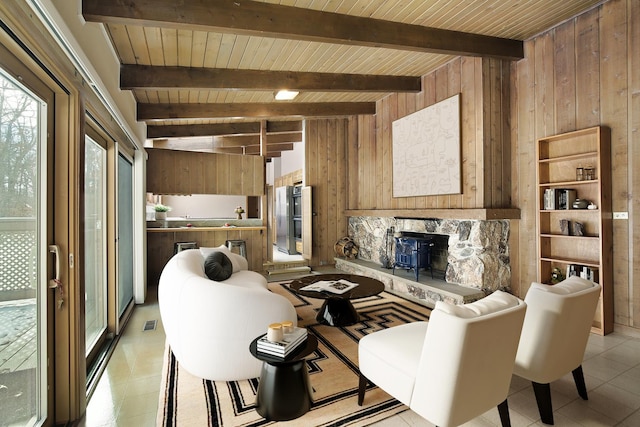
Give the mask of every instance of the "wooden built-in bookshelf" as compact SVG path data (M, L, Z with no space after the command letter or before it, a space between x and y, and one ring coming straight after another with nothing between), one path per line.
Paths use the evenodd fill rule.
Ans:
M586 272L592 272L593 280L601 284L602 288L600 299L591 331L604 335L613 331L612 239L610 128L599 126L539 139L536 145L538 198L537 202L538 280L543 283L551 283L552 272L557 268L565 275L570 266L574 266ZM569 204L568 209L549 208L545 203L545 192L550 189L557 191L565 189L575 190L577 198L589 201L592 205L589 209L574 209ZM561 227L561 220L582 224L582 235L577 235L571 226L565 229ZM578 178L577 168L593 168L593 176L587 177L584 171L582 179Z

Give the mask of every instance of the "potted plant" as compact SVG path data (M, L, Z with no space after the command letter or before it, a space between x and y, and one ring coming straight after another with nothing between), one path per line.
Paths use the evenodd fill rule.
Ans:
M154 207L155 215L155 219L158 220L166 220L167 216L167 211L168 213L171 209L170 207L162 204L156 204Z
M246 212L245 211L241 206L237 206L234 211L236 214L236 219L242 219L242 214Z

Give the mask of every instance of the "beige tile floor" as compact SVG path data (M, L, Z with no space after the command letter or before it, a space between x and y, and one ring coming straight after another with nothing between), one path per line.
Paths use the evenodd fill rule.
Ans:
M155 426L164 344L164 334L154 293L149 303L137 307L107 366L89 402L85 418L78 425L84 427L113 426ZM590 399L584 402L577 395L571 374L551 385L555 426L612 426L635 427L640 426L640 340L615 333L605 337L591 335L583 366ZM514 376L508 401L513 426L541 426L533 393L530 383ZM432 426L412 411L408 410L396 416L375 424L376 427ZM499 426L498 410L494 409L468 423L464 426ZM157 330L143 332L143 325L146 320L158 320Z

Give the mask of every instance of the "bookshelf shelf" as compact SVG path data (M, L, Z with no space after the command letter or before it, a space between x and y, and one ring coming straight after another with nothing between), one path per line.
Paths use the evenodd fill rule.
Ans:
M599 126L538 139L536 147L537 153L537 185L538 189L537 212L538 280L543 283L550 283L553 270L584 272L602 285L601 296L592 327L593 332L603 335L613 331L612 251L610 129ZM571 199L572 195L596 205L597 209L571 209ZM594 170L593 179L578 179L577 168ZM583 235L573 235L575 231L570 224L580 223ZM567 205L569 209L555 209Z

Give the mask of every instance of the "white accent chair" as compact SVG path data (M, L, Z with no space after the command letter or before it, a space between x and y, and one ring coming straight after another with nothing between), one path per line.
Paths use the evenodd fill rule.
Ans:
M532 382L542 423L554 424L550 388L550 383L571 372L579 394L584 400L588 399L582 368L582 363L601 288L599 284L573 276L555 285L546 285L533 282L525 297L527 310L513 373Z
M433 424L443 427L461 425L498 405L502 426L510 426L507 399L517 348L526 308L523 301L503 291L498 291L476 302L460 306L437 302L428 322L415 322L375 332L362 338L359 343L359 361L360 375L358 404L362 405L367 384L375 384Z
M262 362L252 356L248 348L252 340L267 331L269 324L290 319L297 326L297 315L292 303L282 296L268 291L266 278L259 273L247 270L247 261L238 254L232 253L226 247L206 248L186 250L174 255L165 266L160 278L158 293L159 308L168 343L181 366L195 376L206 379L228 381L260 377ZM208 279L204 271L204 262L206 255L215 250L222 251L228 255L234 265L234 273L226 280L219 282Z

